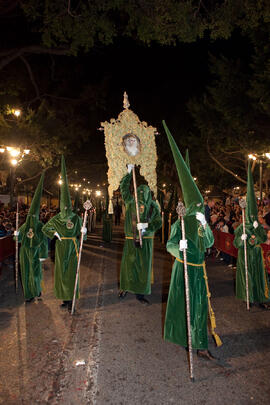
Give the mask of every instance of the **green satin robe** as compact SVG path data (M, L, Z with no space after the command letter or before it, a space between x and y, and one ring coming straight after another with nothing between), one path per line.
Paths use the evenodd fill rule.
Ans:
M128 174L122 178L120 186L122 197L124 201L126 210L125 215L125 223L124 227L126 239L125 240L121 264L120 279L120 289L137 294L151 294L152 257L153 253L153 240L155 232L160 228L162 223L161 218L160 211L156 203L152 199L150 189L145 185L139 186L137 190L140 210L140 222L144 223L148 222L148 228L144 234L142 248L134 246L133 236L138 237L138 232L136 226L136 210L135 201L129 190L130 182L132 178L132 174Z
M260 244L265 242L267 238L266 233L262 226L260 225L255 229L252 224L246 224L247 244L248 281L249 291L249 302L252 303L256 302L261 303L269 301L269 284L267 272L265 268L262 249ZM236 228L235 232L234 245L238 250L236 280L236 297L246 302L246 276L245 269L244 246L244 241L240 239L243 232L243 225L241 224ZM253 234L256 238L251 238Z
M164 332L164 339L182 346L188 347L186 306L184 271L184 264L175 260L172 271L166 313ZM208 302L206 284L204 277L204 273L203 266L194 266L188 265L190 308L192 347L203 350L208 348L208 336L207 332L208 314ZM201 226L198 228L198 222L194 216L184 218L188 246L187 253L187 262L199 265L203 263L205 258L205 250L213 245L214 239L212 232L207 224L205 231ZM173 225L171 231L170 238L166 246L168 252L173 256L183 261L183 253L179 249L179 242L182 238L181 225L178 219ZM189 233L194 236L190 238L188 229L193 231Z
M39 259L48 257L48 241L46 236L42 232L43 223L35 219L31 219L31 226L28 220L19 228L18 242L21 243L19 259L20 257L20 264L21 276L24 294L25 299L30 299L39 296L41 292L42 270L42 265Z
M106 242L111 242L112 238L112 215L105 213L103 215L103 223L102 236L102 240Z
M56 298L63 300L72 300L73 298L74 289L77 265L78 261L79 243L78 239L81 235L82 219L76 214L72 213L69 218L73 225L73 227L69 229L69 220L62 218L60 213L59 213L48 221L43 227L42 230L45 235L51 239L53 239L55 231L59 234L63 241L56 240L55 251L54 289ZM76 296L79 297L79 282Z

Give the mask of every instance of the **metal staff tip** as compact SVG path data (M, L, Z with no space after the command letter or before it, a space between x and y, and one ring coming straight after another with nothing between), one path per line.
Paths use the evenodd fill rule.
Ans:
M178 215L178 216L183 217L184 217L186 213L186 209L183 203L184 202L179 201L181 202L178 202L177 206L176 211Z
M239 200L239 206L243 209L245 209L247 205L246 200L242 198L242 199Z
M83 205L84 209L87 210L91 209L92 208L92 204L90 200L86 200Z

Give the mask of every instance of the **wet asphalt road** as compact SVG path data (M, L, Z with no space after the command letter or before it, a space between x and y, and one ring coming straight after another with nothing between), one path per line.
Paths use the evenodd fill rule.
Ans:
M15 296L12 263L3 265L0 281L0 404L68 404L95 404L99 405L108 404L216 404L231 405L270 403L270 311L264 311L254 305L248 313L244 304L234 298L234 272L214 257L209 258L207 264L209 283L212 296L212 305L216 315L217 330L224 344L217 349L209 336L209 349L219 360L212 362L198 358L194 352L194 365L195 383L190 382L186 351L179 346L163 341L162 336L172 261L162 245L156 239L154 260L155 280L150 298L151 306L141 305L130 293L122 302L117 298L120 263L123 245L122 227L116 227L112 243L101 242L101 228L89 236L83 250L81 273L81 297L77 305L76 313L73 317L65 310L59 308L60 302L53 296L53 263L48 259L44 265L44 288L42 300L25 305L21 289Z

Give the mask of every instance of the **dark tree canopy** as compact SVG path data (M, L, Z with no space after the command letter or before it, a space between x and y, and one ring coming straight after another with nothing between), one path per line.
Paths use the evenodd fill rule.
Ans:
M167 57L173 69L175 62L164 50L175 48L183 55L184 43L196 52L201 48L211 48L210 64L211 76L206 78L207 74L193 78L197 88L197 93L204 92L202 97L194 96L194 91L188 88L183 91L182 99L176 100L165 111L167 100L161 100L155 111L151 111L151 102L139 97L141 110L159 127L162 118L166 118L182 149L189 147L194 176L200 174L202 184L213 183L220 175L221 166L216 162L209 163L209 156L214 157L232 172L245 179L246 154L252 145L259 152L265 149L265 135L269 128L270 73L269 48L270 2L266 0L110 0L8 0L0 2L0 27L1 33L0 70L1 74L0 91L0 136L2 144L13 137L32 148L38 168L54 165L60 153L72 153L75 161L74 151L85 145L92 150L98 145L93 164L104 160L102 149L102 134L96 132L99 122L115 114L113 110L115 91L111 82L110 67L101 74L96 61L109 50L109 65L114 63L113 49L134 44L137 50L155 49ZM161 180L172 173L161 162L170 159L170 152L165 138L161 135L157 140L161 161L159 172ZM170 100L175 85L169 78L156 77L156 88ZM11 122L6 110L15 104L24 109L24 114L19 121ZM135 63L131 57L126 66L119 66L123 71ZM231 180L225 177L220 183L221 187L227 185ZM80 163L85 159L82 149L78 154ZM217 51L219 47L227 48L224 56ZM199 159L198 143L205 158ZM186 81L180 76L187 73L179 70L179 80ZM158 97L157 90L152 97ZM242 50L241 41L246 49ZM202 70L205 63L201 60Z

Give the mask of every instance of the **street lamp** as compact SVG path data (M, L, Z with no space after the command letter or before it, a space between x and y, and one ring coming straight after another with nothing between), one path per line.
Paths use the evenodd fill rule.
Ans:
M258 160L259 164L259 189L260 201L262 201L262 164L265 160L264 160L265 158L270 159L270 153L256 154L258 153L253 153L248 155L248 158L254 161Z
M19 147L7 146L3 146L3 144L0 148L0 153L4 154L6 151L10 157L9 162L11 166L10 167L10 205L12 208L13 204L15 180L15 172L16 168L22 160L24 156L29 154L30 153L30 149L22 149ZM19 109L15 115L15 110L14 109L14 115L18 116L20 115L19 111Z

